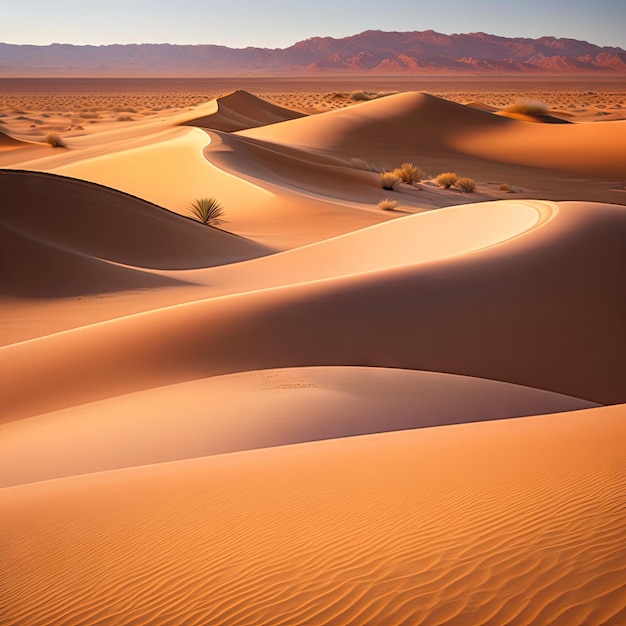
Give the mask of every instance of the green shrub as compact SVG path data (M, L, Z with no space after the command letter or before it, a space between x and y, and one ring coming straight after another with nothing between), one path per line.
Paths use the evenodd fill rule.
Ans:
M459 189L465 193L470 193L474 192L476 187L474 179L467 177L462 177L457 180L456 185Z
M439 174L435 179L436 184L441 187L445 189L449 188L457 182L458 178L457 174L452 172L445 172Z
M398 205L398 202L395 200L391 200L387 198L384 199L378 202L378 208L384 210L391 210L395 209Z
M383 171L380 175L381 185L383 189L389 190L393 190L395 185L399 183L400 179L395 173L388 171Z
M208 198L205 197L197 199L190 205L189 210L192 216L203 224L213 226L217 226L225 222L220 218L226 214L223 208L216 198L212 197Z

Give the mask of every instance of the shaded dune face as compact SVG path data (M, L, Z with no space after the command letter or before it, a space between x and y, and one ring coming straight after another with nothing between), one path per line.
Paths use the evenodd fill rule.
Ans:
M606 173L621 175L622 124L533 124L416 93L400 94L308 118L238 91L192 111L79 137L70 149L26 164L39 171L0 170L0 319L4 325L0 359L0 622L11 626L186 625L261 626L415 624L621 625L626 622L626 483L625 298L626 208L617 204L588 201ZM492 202L459 203L490 196L407 186L393 193L408 204L403 219L374 207L382 193L377 174L350 168L350 159L377 155L385 166L409 160L487 166L510 172L531 161L535 150L537 164L524 170L530 184L579 172L585 158L594 159L585 200L569 201L514 197ZM183 218L186 198L214 194L228 205L228 224L239 236ZM108 185L52 174L51 170ZM0 134L0 148L15 144Z
M5 295L33 297L58 297L177 285L178 280L141 271L145 269L162 268L178 269L204 267L264 253L263 247L225 232L205 227L136 198L107 188L77 180L41 173L0 170L0 191L3 201L0 211L0 233L3 261L0 271L0 292Z

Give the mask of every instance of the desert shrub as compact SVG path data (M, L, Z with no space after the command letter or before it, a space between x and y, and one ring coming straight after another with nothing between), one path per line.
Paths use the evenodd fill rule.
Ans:
M524 101L520 101L504 108L503 110L510 113L514 113L530 115L543 115L549 113L549 108L547 104L541 101L525 100Z
M46 136L46 142L54 148L66 147L66 145L61 137L58 134L52 133Z
M420 168L412 164L414 163L404 162L401 167L393 170L393 173L401 179L405 183L411 184L415 182L418 182L424 178L424 175Z
M361 170L380 173L381 169L376 165L372 164L368 162L363 159L357 158L351 158L350 163L351 167Z
M203 224L213 226L217 226L225 222L220 218L226 214L222 206L215 197L208 198L204 197L195 200L190 206L189 210L192 216Z
M476 187L474 179L467 177L462 177L457 180L456 185L459 189L465 193L470 193L474 192Z
M355 91L350 94L349 99L355 101L368 101L396 94L398 92L381 92L359 91Z
M509 186L505 183L501 184L499 190L505 192L509 192L510 190Z
M398 205L398 202L395 200L391 200L387 198L384 199L378 202L378 208L384 210L391 210L395 209Z
M394 173L389 171L385 171L380 174L380 179L382 188L388 190L393 190L395 185L399 183L401 179Z
M134 119L131 115L127 114L121 114L117 116L117 121L123 122L128 121L133 121Z
M449 188L457 182L458 178L457 174L452 172L445 172L439 174L435 179L435 183L439 186L445 189Z

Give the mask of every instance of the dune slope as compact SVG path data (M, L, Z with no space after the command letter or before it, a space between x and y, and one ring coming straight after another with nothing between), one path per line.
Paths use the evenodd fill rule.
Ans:
M132 466L326 439L482 420L498 419L592 407L591 403L558 394L492 381L437 373L375 368L319 367L257 371L198 380L127 395L11 423L0 425L0 487L15 484Z
M0 348L0 367L7 369L2 397L5 421L143 389L236 371L312 365L361 365L430 370L504 381L572 396L599 403L616 403L624 399L623 384L626 304L621 269L626 262L626 212L619 206L562 202L555 217L517 236L475 251L436 260L188 303ZM489 230L488 214L477 222L477 229ZM419 229L421 214L405 219ZM446 236L454 225L445 219Z
M187 121L185 125L230 132L263 126L293 119L304 117L304 114L273 104L241 89L230 94L218 98L214 100L215 109L214 113Z
M625 617L626 468L621 444L626 436L624 405L556 415L375 435L241 453L42 482L0 490L0 535L4 548L0 605L6 625L62 625L129 623L251 625L452 623L579 624L621 624Z

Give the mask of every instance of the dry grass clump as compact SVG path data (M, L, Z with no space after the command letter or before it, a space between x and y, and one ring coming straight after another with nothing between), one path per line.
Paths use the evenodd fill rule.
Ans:
M349 99L353 101L368 101L396 94L397 92L382 92L360 91L356 91L349 94Z
M205 225L216 226L223 224L224 220L220 219L226 214L222 206L215 197L208 198L204 197L195 200L190 206L189 209L190 215Z
M510 190L509 186L505 183L504 183L500 185L499 190L505 192L509 192Z
M456 173L452 172L445 172L439 174L435 179L435 183L439 186L445 189L448 189L458 181L458 177Z
M380 173L381 169L376 165L370 163L363 159L359 158L352 158L350 161L351 168L352 167L360 170L373 172Z
M382 188L386 190L393 190L396 184L402 181L394 172L385 171L380 174L380 179Z
M544 115L549 112L549 108L547 104L543 102L535 100L524 100L505 107L503 110L510 113L515 113L529 115Z
M412 184L420 181L424 179L424 174L419 167L409 162L404 162L402 166L393 170L393 174L394 174L400 178L402 182Z
M459 189L465 193L471 193L475 191L476 184L474 179L467 177L462 177L457 180L456 185Z
M386 198L378 202L378 208L384 210L393 210L398 206L398 202L396 200L392 200L388 198Z
M134 121L134 119L131 115L127 114L121 114L117 116L117 121L121 122L130 121Z
M66 147L66 145L62 138L56 133L51 133L46 136L46 142L54 148L61 148Z

